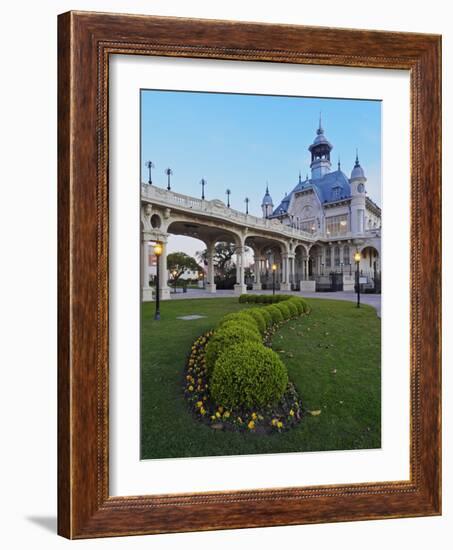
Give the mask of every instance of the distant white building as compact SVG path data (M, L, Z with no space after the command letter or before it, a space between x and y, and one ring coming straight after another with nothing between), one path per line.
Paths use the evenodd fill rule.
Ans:
M350 179L341 169L340 161L333 172L330 157L333 146L326 137L320 121L314 141L308 148L311 154L311 178L302 179L300 173L298 183L281 201L275 209L268 186L262 201L262 213L264 218L278 220L283 224L311 233L317 237L315 245L311 247L308 269L310 278L325 276L331 273L349 271L354 263L354 253L359 248L362 256L360 267L362 274L371 278L377 277L380 272L381 230L381 208L368 197L366 190L367 179L357 153L355 163L352 169Z

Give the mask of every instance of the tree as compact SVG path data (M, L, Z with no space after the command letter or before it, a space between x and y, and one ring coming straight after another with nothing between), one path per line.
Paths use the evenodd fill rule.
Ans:
M167 269L171 272L172 280L176 286L176 284L179 279L185 272L190 271L196 271L198 274L202 269L195 259L183 252L175 252L167 255Z
M218 275L223 278L227 277L234 269L235 265L232 258L235 253L236 247L235 245L227 242L219 242L215 244L214 259L214 265ZM205 249L196 253L197 257L202 261L204 265L207 265L207 249Z

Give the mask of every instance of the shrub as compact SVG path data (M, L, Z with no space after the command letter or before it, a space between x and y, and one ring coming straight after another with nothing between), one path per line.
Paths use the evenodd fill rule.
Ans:
M276 353L260 343L248 341L231 346L225 352L221 353L216 362L211 380L211 394L216 403L228 408L245 407L249 409L256 407L260 407L274 403L281 398L288 384L288 376L286 367Z
M249 342L258 342L261 346L261 338L259 334L251 329L240 324L235 324L237 326L221 327L216 330L206 346L206 365L208 376L211 376L214 365L220 353L232 345L248 341Z
M309 313L311 308L310 307L304 298L300 298L299 299L303 306L304 310L305 313Z
M272 317L270 313L268 311L266 307L264 307L260 309L261 314L264 316L266 324L266 327L270 327L273 323Z
M292 317L296 317L300 314L299 313L298 309L293 300L289 300L283 303L289 308L291 318Z
M221 318L221 320L219 324L219 326L225 322L232 320L244 320L249 321L251 320L250 316L247 316L246 312L247 310L245 309L238 312L234 312L227 314Z
M262 313L260 309L256 308L247 309L244 313L247 315L252 317L255 321L261 334L265 334L264 333L266 329L266 323L265 318Z
M273 322L274 323L278 323L283 321L283 315L280 309L275 305L271 305L266 307L267 310L271 315Z
M253 320L249 318L243 319L239 319L227 320L226 322L222 322L220 326L219 324L218 330L221 328L227 328L234 327L238 326L244 329L250 330L254 332L261 338L261 334L256 324Z
M248 295L246 294L241 294L239 297L239 303L246 303L248 300Z
M303 303L299 298L295 297L290 300L293 302L296 307L298 311L298 315L302 315L304 312L304 308Z
M284 319L288 319L291 317L291 313L289 308L287 304L283 302L279 303L278 303L274 306L277 308L281 311Z

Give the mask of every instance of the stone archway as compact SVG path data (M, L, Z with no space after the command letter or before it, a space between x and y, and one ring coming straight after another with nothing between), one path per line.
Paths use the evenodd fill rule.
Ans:
M207 252L206 257L206 266L207 270L206 281L206 290L211 293L215 293L217 289L215 281L215 268L214 261L216 250L216 244L220 242L225 242L234 245L236 257L236 280L235 289L237 293L245 292L244 284L245 268L244 250L242 244L242 237L239 232L202 222L196 219L190 220L183 218L170 219L167 228L167 234L176 235L181 235L198 239L206 245Z

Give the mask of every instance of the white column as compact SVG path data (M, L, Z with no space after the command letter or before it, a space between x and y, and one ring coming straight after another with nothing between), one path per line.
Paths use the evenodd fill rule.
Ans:
M246 293L247 289L244 281L245 271L245 246L241 246L236 249L236 283L234 287L234 292L238 295Z
M254 277L253 290L261 290L261 282L260 278L261 272L261 257L256 253L255 252L254 259Z
M207 288L208 292L212 293L216 293L216 285L214 281L215 274L214 263L215 248L215 244L213 245L208 245L207 250Z
M142 240L141 245L141 276L142 298L142 302L148 302L153 300L153 289L149 285L149 246L147 241Z
M286 253L282 255L282 277L281 290L287 291L290 290L290 285L288 276L289 272L288 266L289 262L288 254Z
M304 277L300 284L300 291L303 292L314 292L316 289L316 281L314 280L309 280L309 256L307 256L303 259L304 271Z
M289 258L289 283L295 284L295 257L294 255Z
M166 300L170 299L170 290L167 283L168 279L167 262L167 242L165 238L165 241L162 241L162 252L161 256L156 260L160 262L160 275L159 279L160 299L162 300Z

